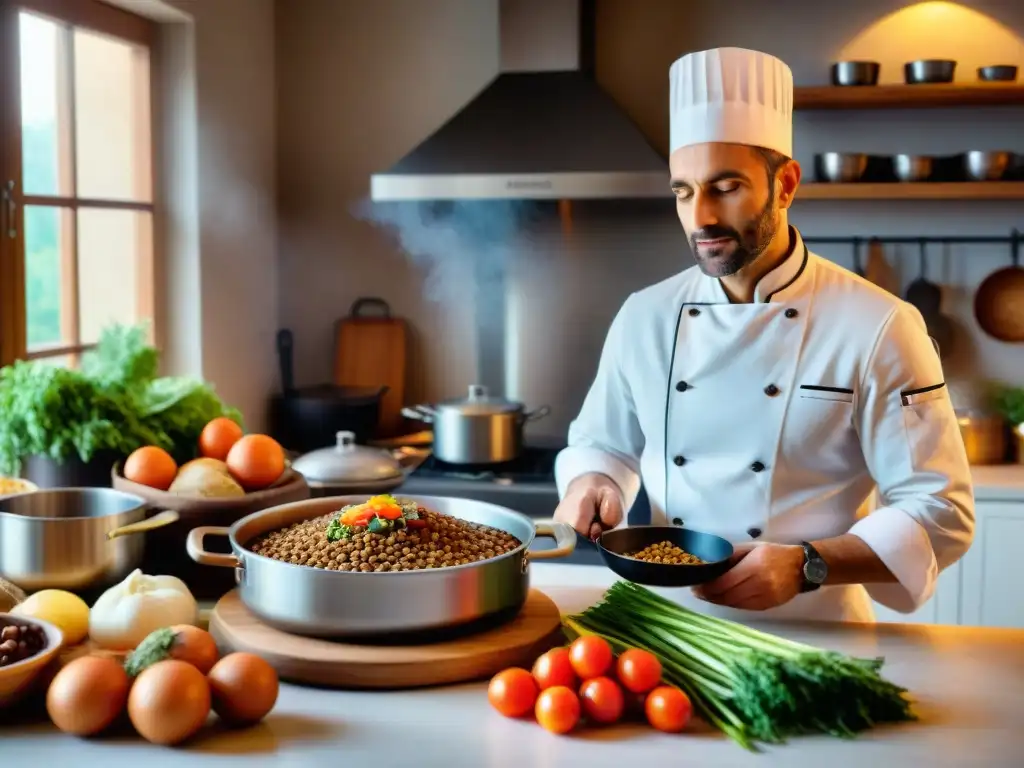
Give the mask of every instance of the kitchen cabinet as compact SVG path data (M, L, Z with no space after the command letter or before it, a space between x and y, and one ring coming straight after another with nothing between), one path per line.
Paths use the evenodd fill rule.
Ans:
M1021 586L1024 582L1024 559L1020 545L1024 540L1024 498L1018 501L977 501L977 524L974 543L961 562L960 624L996 627L1024 628L1024 596L1021 592Z
M962 564L958 562L940 574L935 591L930 599L916 611L910 614L899 613L877 602L873 604L877 622L891 623L912 623L950 625L960 624L961 601L961 576Z
M1024 599L1019 586L1024 583L1024 556L1020 542L1024 541L1024 488L1017 499L1001 498L997 500L977 499L975 538L971 548L962 559L941 574L935 592L928 602L912 614L901 614L875 602L876 619L880 622L937 624L1014 628L1024 628Z

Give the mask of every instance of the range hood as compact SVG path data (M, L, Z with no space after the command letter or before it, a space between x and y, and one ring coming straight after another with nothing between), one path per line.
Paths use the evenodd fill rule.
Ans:
M500 199L553 199L666 198L669 194L668 164L612 98L599 87L593 76L594 0L500 0L500 73L467 105L387 171L371 176L371 198L375 201L426 201Z

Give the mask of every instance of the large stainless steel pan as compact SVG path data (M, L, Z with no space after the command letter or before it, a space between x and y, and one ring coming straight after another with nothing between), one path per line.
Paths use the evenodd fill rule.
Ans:
M99 589L120 581L142 564L144 552L144 536L136 535L178 521L179 513L167 510L147 518L147 502L141 497L109 488L88 487L39 490L0 498L0 576L29 592L50 588L70 590Z
M473 522L495 527L515 536L523 544L511 552L488 560L446 568L393 572L332 571L278 561L252 552L247 546L262 534L336 511L349 504L362 503L368 495L319 498L273 507L244 517L230 527L198 527L191 531L186 542L189 555L199 563L234 568L242 602L263 621L286 632L315 637L361 636L437 630L504 614L512 615L522 607L529 589L529 560L563 557L573 552L577 536L570 525L552 521L535 521L515 511L493 504L467 499L424 496L412 496L422 507ZM232 554L220 554L204 550L204 538L211 535L228 536ZM531 544L538 535L554 537L555 549L527 552Z

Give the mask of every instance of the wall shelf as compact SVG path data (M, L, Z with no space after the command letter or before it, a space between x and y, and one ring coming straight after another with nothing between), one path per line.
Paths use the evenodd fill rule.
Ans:
M794 108L807 110L926 108L968 106L998 106L1015 105L1024 106L1024 85L1016 82L981 82L975 83L927 84L904 85L799 87L794 89Z
M1024 199L1024 182L1010 181L990 182L931 182L865 183L801 183L795 200L994 200L1009 200Z

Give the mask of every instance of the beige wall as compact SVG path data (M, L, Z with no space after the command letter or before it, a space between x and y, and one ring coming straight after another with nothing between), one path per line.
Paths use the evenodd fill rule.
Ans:
M460 394L474 372L465 312L448 294L441 303L423 298L431 270L405 255L392 238L349 213L368 193L368 175L387 167L441 123L496 74L495 0L381 0L369 3L293 0L279 4L278 30L281 321L295 330L300 383L329 377L333 321L361 294L380 294L411 320L419 336L418 395L435 398ZM1024 52L1015 35L1024 35L1024 3L975 1L967 4L993 15L1011 31L991 31L981 43L963 18L951 23L936 15L930 28L919 18L901 32L889 26L863 31L904 4L895 0L867 0L859 4L796 0L768 3L750 0L700 5L669 0L599 0L599 78L660 148L667 143L667 65L685 51L728 44L765 49L790 62L798 84L827 83L829 62L840 56L864 55L883 59L883 80L899 79L901 60L923 54L962 59L959 77L971 79L976 63L1024 63ZM636 213L633 206L582 206L573 244L564 242L556 227L538 235L517 263L523 332L519 343L525 382L515 394L530 401L547 400L562 411L549 421L549 431L562 431L591 378L595 357L609 319L625 294L690 263L670 205ZM799 114L796 129L798 157L809 169L812 153L828 149L927 153L992 148L1024 149L1023 110L977 109ZM796 204L792 220L809 235L1003 234L1024 223L1024 204L1016 202L855 202L807 201ZM947 364L951 380L992 376L1024 381L1024 353L983 336L971 317L972 290L986 274L1009 262L1005 248L956 249L932 255L930 276L948 285L946 308L958 321L955 356ZM916 276L916 249L888 254L906 282ZM848 249L821 247L821 253L849 266ZM925 47L923 27L942 43Z
M223 399L241 409L251 430L264 429L267 398L277 383L274 343L278 320L278 270L276 225L274 1L268 0L116 0L118 4L163 22L160 50L161 81L157 128L163 161L158 186L165 228L157 235L163 249L158 297L166 372L201 376L213 384Z

